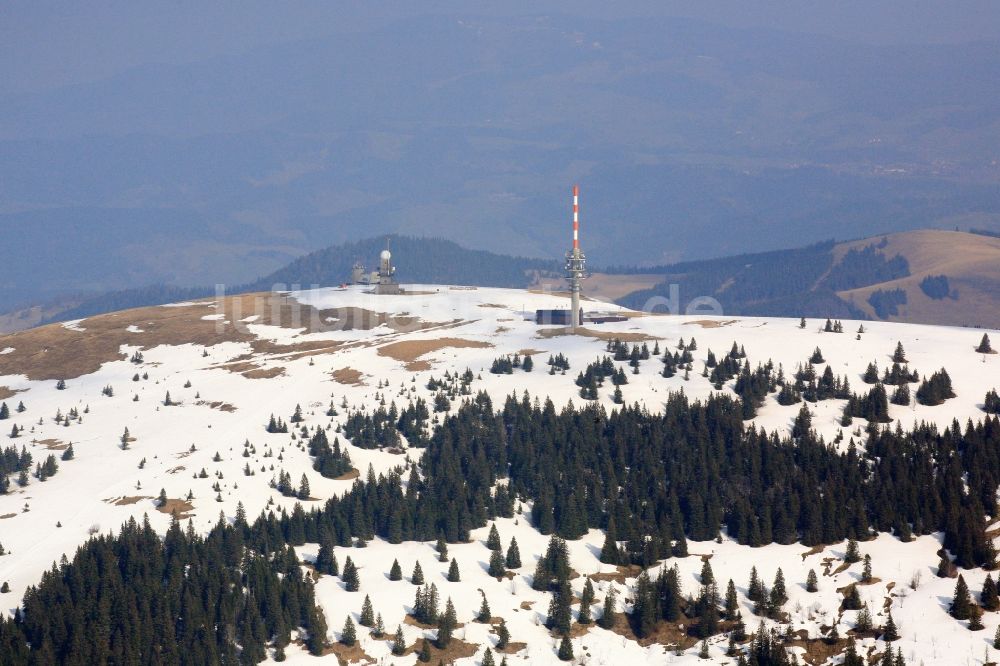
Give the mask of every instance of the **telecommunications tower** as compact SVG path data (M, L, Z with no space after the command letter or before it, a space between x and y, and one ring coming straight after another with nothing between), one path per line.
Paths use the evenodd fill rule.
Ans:
M586 258L579 244L579 186L573 185L573 241L572 250L566 253L566 277L570 284L571 298L570 329L574 332L581 324L581 315L580 298L582 286L581 281L586 278L585 264Z

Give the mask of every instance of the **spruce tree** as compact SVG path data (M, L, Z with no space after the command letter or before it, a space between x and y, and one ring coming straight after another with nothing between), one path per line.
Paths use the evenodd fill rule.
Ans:
M482 666L496 666L492 650L487 646L482 663ZM526 362L530 361L530 357L526 357Z
M702 585L708 585L715 582L713 572L709 560L704 560L700 575Z
M873 619L866 603L858 613L855 627L857 631L863 633L871 631L873 627Z
M389 574L389 580L394 581L398 581L402 579L401 568L398 562L398 559L394 559L394 561L391 567Z
M907 362L905 352L902 343L897 341L897 345L892 358L893 362L902 364Z
M728 620L735 620L738 612L739 612L738 599L735 585L732 579L729 579L727 586L725 597L725 618Z
M496 629L498 639L497 642L497 650L505 650L508 646L510 639L510 634L504 620L502 618Z
M402 626L398 625L394 638L391 651L393 655L400 656L405 652L406 646Z
M411 583L418 586L424 584L424 576L419 561L415 563L415 565L411 577Z
M345 589L350 592L357 592L360 588L360 581L358 571L349 555L344 564L342 579L345 585Z
M888 642L894 641L899 639L899 635L897 626L890 611L888 614L887 620L883 630L882 640Z
M979 345L976 349L976 352L984 354L989 354L993 353L993 352L988 334L984 334Z
M605 629L610 629L615 625L617 617L617 593L613 585L610 585L604 599L602 616L598 622L601 627Z
M369 595L366 595L363 604L359 620L359 622L362 626L369 627L374 627L374 610Z
M382 638L385 633L385 627L383 619L380 613L379 613L376 618L375 624L373 628L372 635L376 638Z
M438 537L436 546L436 550L439 556L439 562L448 562L448 551L447 544L445 540L443 535Z
M355 645L357 637L356 634L356 629L352 619L349 614L345 621L342 632L340 642L349 647Z
M977 631L981 630L985 627L982 623L982 609L977 605L973 605L970 610L969 626L968 627L970 631Z
M477 616L476 621L482 623L489 623L492 617L492 614L485 594L482 594L482 602Z
M578 617L578 623L582 625L586 625L590 624L592 620L591 609L594 600L595 594L592 582L588 576L585 581L584 588L581 596L580 609Z
M563 635L563 636L558 649L558 658L563 661L571 661L574 657L574 655L571 641L567 635Z
M431 652L430 643L425 636L422 641L420 650L418 654L418 660L425 663L429 663L431 660Z
M447 648L451 641L454 630L457 625L457 615L451 598L448 598L446 605L445 611L439 618L438 622L437 647L441 649Z
M600 553L599 559L602 563L614 565L618 565L621 560L619 549L614 531L614 527L613 519L610 519L609 526L606 535L605 540Z
M496 551L501 549L501 540L495 523L492 523L486 543L486 546L491 550Z
M814 570L810 569L807 575L806 586L806 591L812 593L816 592L818 589L818 581L817 576Z
M973 604L969 590L963 576L959 574L954 593L950 613L955 619L962 620L968 620L971 616L971 611Z
M505 575L506 571L505 566L505 559L500 550L496 549L497 550L492 550L489 562L489 568L488 572L491 577L499 578Z
M516 569L520 568L522 564L518 545L516 541L516 538L512 537L511 542L508 548L506 556L505 563L507 569Z
M770 600L771 604L774 609L780 608L788 600L783 572L780 567L777 570L770 595Z
M983 608L989 611L994 611L1000 608L1000 598L998 595L997 585L989 572L984 582L981 598Z
M847 545L844 560L846 563L851 564L858 562L861 558L857 541L853 538L849 538Z
M861 581L865 583L870 583L872 580L872 572L871 559L870 554L866 553L864 557L864 561L862 573L861 577Z
M447 580L450 582L460 582L461 578L459 569L456 559L452 558L449 568L447 576Z

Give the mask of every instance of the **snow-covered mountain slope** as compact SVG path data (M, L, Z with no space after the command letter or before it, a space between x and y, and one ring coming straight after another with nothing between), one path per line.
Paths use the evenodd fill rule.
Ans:
M114 530L125 520L147 514L157 530L166 530L171 516L156 506L161 488L178 511L206 532L222 512L231 519L241 501L251 518L267 508L292 510L298 499L281 496L270 483L282 469L296 482L307 476L310 506L349 489L357 473L335 481L316 473L297 427L339 427L349 412L394 402L401 408L418 395L433 404L429 378L472 371L471 391L487 391L498 404L511 393L551 398L557 405L581 401L575 375L606 353L607 340L615 338L672 351L695 338L693 372L664 378L657 355L640 364L637 376L625 361L624 399L657 411L671 390L702 399L717 389L701 374L709 349L721 359L735 343L744 348L752 366L772 360L790 375L819 348L836 375L846 376L855 392L870 388L861 379L870 361L885 370L898 343L904 346L910 369L927 376L945 366L957 396L937 406L889 406L890 416L906 428L921 420L945 425L983 418L983 396L996 385L998 356L975 353L983 330L868 322L843 322L844 333L823 332L823 321L734 317L650 316L595 302L591 308L627 314L626 321L588 325L580 335L533 323L534 309L566 307L560 295L514 290L412 285L406 295L380 297L355 288L234 297L124 312L27 331L0 339L0 393L11 415L0 423L5 435L19 426L20 437L0 440L0 447L24 447L38 463L72 445L73 459L59 461L59 472L43 482L32 476L23 488L12 476L10 492L0 497L0 582L9 582L11 592L0 597L5 612L13 612L27 586L38 583L41 573L96 532ZM348 554L360 565L361 592L347 592L335 577L322 577L316 587L335 640L348 611L356 616L367 593L391 633L400 624L410 645L426 631L404 621L417 589L405 579L417 560L445 598L452 597L462 626L455 635L470 645L466 663L478 663L496 638L491 625L472 622L485 593L494 616L504 617L519 650L510 650L508 663L557 663L554 638L543 625L550 595L532 590L528 578L549 539L532 528L527 512L495 522L505 545L516 536L525 564L516 576L499 580L487 576L486 528L474 530L472 543L448 546L461 567L462 583L449 583L431 543L389 544L376 538L365 550L337 548L341 563ZM906 544L886 535L860 545L873 558L873 582L859 588L879 625L890 610L901 630L903 654L915 664L983 663L999 620L988 613L985 631L973 632L946 616L954 581L934 577L940 540L926 535ZM812 550L800 545L751 548L725 540L690 544L692 556L678 560L685 593L694 593L704 558L709 560L718 581L735 580L750 631L757 628L744 588L753 564L768 583L780 566L788 583L791 629L812 638L837 621L843 636L854 626L856 611L840 612L841 588L860 579L860 564L842 568L844 543ZM663 644L645 644L595 626L573 637L576 658L594 664L699 662L693 640L682 654ZM572 567L580 574L599 574L598 601L613 583L622 592L622 609L629 608L628 577L597 559L604 535L596 530L570 545ZM842 428L843 399L810 404L814 426L828 441L861 439L864 421ZM422 452L356 448L340 434L361 477L403 466ZM788 431L802 404L781 407L771 394L753 421L768 430ZM354 656L379 663L413 663L416 656L392 657L389 643L363 633ZM491 374L493 360L512 354L533 356L534 371ZM285 434L264 431L271 414L287 421L300 405L304 421ZM546 359L560 353L569 360L570 371L550 374ZM727 663L725 637L717 637L709 649L715 662ZM395 558L401 563L405 580L392 583L385 576ZM818 593L804 591L809 569L821 574ZM986 571L964 572L972 590L980 590ZM866 637L860 646L872 655L885 649L883 642ZM610 383L599 390L599 400L609 410L614 408ZM288 659L305 662L313 658L291 645ZM305 560L316 557L315 543L298 549ZM574 594L582 593L583 577L573 580Z

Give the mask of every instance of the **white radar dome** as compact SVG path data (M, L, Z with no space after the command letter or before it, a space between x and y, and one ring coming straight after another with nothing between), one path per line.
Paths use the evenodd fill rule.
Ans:
M381 260L387 260L391 258L391 252L388 250L383 250L380 255Z

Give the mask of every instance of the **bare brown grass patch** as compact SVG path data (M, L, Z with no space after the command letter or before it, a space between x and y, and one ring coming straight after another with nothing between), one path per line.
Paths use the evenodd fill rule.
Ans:
M45 439L43 440L32 440L32 443L44 447L49 450L64 450L68 448L68 444L56 439Z
M191 517L194 515L193 511L194 507L189 501L178 499L168 498L166 502L161 506L157 506L157 511L170 515L175 514L179 520Z
M445 338L414 340L405 340L391 343L378 347L378 355L392 358L403 363L406 370L417 371L430 369L430 363L425 360L420 360L420 357L446 348L490 348L494 345L484 342L459 338Z
M544 339L570 335L576 335L606 341L617 339L626 342L636 342L656 340L654 336L642 333L599 331L583 327L578 327L575 333L569 327L559 327L557 328L544 328L538 330L536 337Z
M350 367L345 367L335 370L331 373L333 380L340 384L356 386L366 386L362 380L363 375L360 371Z

